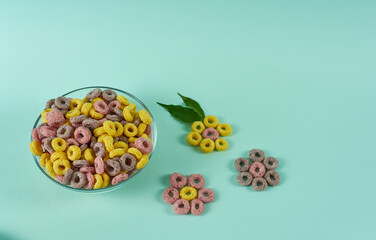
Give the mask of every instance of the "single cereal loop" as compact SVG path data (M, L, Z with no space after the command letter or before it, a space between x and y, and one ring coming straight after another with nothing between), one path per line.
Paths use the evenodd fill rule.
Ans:
M46 104L45 109L51 109L51 108L55 103L55 99L51 99L47 101Z
M45 167L46 162L49 160L50 160L50 154L48 153L43 153L40 157L39 161L41 166L44 167Z
M54 172L58 175L64 175L66 171L66 170L71 168L71 166L70 162L66 159L57 159L53 164L53 168Z
M94 163L95 172L98 174L103 174L105 169L104 162L102 158L102 157L99 156L95 158Z
M199 133L200 135L205 129L205 127L202 121L195 121L191 126L192 131L195 132Z
M94 172L95 174L95 168L90 166L86 166L79 168L79 171L85 173L89 172L93 174Z
M103 180L103 184L102 184L101 188L106 188L110 182L110 178L108 174L107 173L103 173L102 176Z
M109 152L109 156L110 158L119 157L126 153L126 151L122 148L116 148Z
M96 112L94 108L91 108L89 111L90 116L93 118L98 120L103 118L104 116L104 115L97 112Z
M228 148L228 144L226 140L222 138L219 138L215 140L215 144L216 150L220 151L224 151Z
M163 200L168 204L174 204L179 198L179 192L176 188L172 187L169 187L165 189L163 193Z
M104 144L104 143L103 139L108 136L112 137L106 133L104 134L102 134L102 135L98 137L97 142L100 142Z
M57 137L61 138L66 139L70 138L73 134L73 130L72 126L68 125L64 125L60 126L57 130Z
M54 105L59 108L64 110L69 109L70 105L70 100L68 98L64 97L59 97L55 99Z
M203 188L198 191L198 199L199 199L203 202L205 203L209 203L213 201L214 201L215 197L215 195L213 191L211 189L207 188Z
M98 88L91 90L86 96L87 99L91 100L100 96L102 92L99 88Z
M202 134L202 137L206 139L207 138L208 138L214 141L219 137L219 133L216 129L212 128L208 128L204 130Z
M117 95L117 100L123 105L128 106L129 104L129 100L125 97L121 95Z
M188 200L184 199L179 199L174 203L173 208L174 212L179 215L185 215L189 213L190 209L190 205Z
M78 168L90 166L90 163L86 160L75 160L77 161L73 161L72 164L73 166Z
M127 171L131 171L136 168L137 160L134 155L127 153L125 153L120 157L119 162L122 170Z
M139 111L139 116L142 122L148 125L150 125L152 122L152 118L150 114L144 109L143 109Z
M120 122L122 119L123 118L115 114L107 114L106 117L106 119L110 120L114 122Z
M265 157L265 153L262 150L258 149L254 149L252 150L251 150L249 154L249 158L254 162L259 162L263 161Z
M240 172L237 177L237 180L239 184L244 186L248 186L252 183L253 177L251 173L247 172Z
M110 89L105 89L107 90L102 91L102 96L105 101L108 102L115 100L117 96L117 93L114 91Z
M72 99L70 102L70 106L69 109L71 110L76 109L80 111L81 111L81 109L84 103L81 99L75 98L76 99Z
M56 127L46 126L41 126L39 130L40 134L44 137L56 137L57 132L57 128Z
M101 114L105 115L109 112L109 108L107 104L105 102L101 101L98 101L94 103L94 107L95 111Z
M113 113L115 112L116 114L115 109L116 109L120 111L121 113L121 115L119 116L123 117L122 112L120 109L120 107L121 103L117 100L113 100L115 101L112 101L108 104L109 112Z
M58 160L63 159L67 159L67 154L64 152L53 152L55 153L51 154L50 159L52 163L53 163Z
M81 113L85 115L87 118L89 115L89 113L93 106L92 103L86 102L88 103L84 103L81 109Z
M51 144L53 148L56 152L62 152L66 150L67 144L65 140L61 138L54 138L51 143Z
M85 173L84 173L77 171L75 172L74 172L71 179L70 184L73 188L81 188L86 185L87 181L87 179Z
M98 137L106 133L106 130L105 132L104 127L99 127L93 130L93 132L95 137Z
M122 141L118 141L114 143L114 148L123 148L127 153L127 151L129 147L127 143Z
M209 115L205 117L203 121L204 125L209 128L215 128L217 127L219 122L218 121L217 117L213 115Z
M48 125L54 127L58 127L64 124L66 120L63 113L60 112L55 110L52 110L46 114L46 120Z
M169 178L169 183L170 181L171 186L178 189L184 187L187 183L187 178L182 174L176 172L172 174L171 174Z
M45 167L49 174L54 177L56 176L56 172L55 174L53 167L53 162L49 160L46 162L46 163Z
M236 159L235 163L235 167L238 172L244 172L249 171L249 169L251 165L250 161L248 159L244 158L240 158Z
M221 136L228 136L232 133L232 129L230 124L224 123L222 123L218 125L217 128L218 131Z
M41 156L43 154L43 150L41 145L37 140L36 142L35 140L31 142L29 146L32 153L36 156Z
M252 182L252 186L254 190L259 191L264 191L267 187L268 186L267 181L263 178L254 178L254 180Z
M120 172L121 168L119 162L112 160L107 160L105 163L105 170L108 175L112 176L112 177L117 175Z
M79 160L81 157L81 151L80 147L73 145L72 145L68 147L67 152L67 156L69 160L74 161Z
M104 158L106 153L105 147L104 147L103 143L97 142L98 143L94 144L93 149L96 157L100 156L100 157ZM87 158L86 160L88 160L90 162Z
M141 159L142 155L142 153L136 148L130 147L132 148L129 148L127 152L134 155L136 158L137 159Z
M81 126L77 128L76 128L74 132L74 136L77 141L82 144L88 143L91 139L92 135L90 130L88 128Z
M124 127L124 135L128 137L133 137L137 135L138 131L137 125L136 127L133 123L127 123Z
M198 146L201 142L202 138L200 134L197 132L190 132L187 136L187 141L190 145L194 146Z
M265 166L260 162L254 162L250 167L249 171L252 175L255 178L259 178L263 177L266 171Z
M104 99L103 99L99 97L95 98L90 102L93 104L99 101L103 101L104 103Z
M103 125L104 130L110 135L112 136L116 135L116 129L115 124L111 121L108 120L104 122Z
M204 203L200 200L199 199L195 199L190 202L190 206L191 204L190 212L194 215L198 216L200 215L204 212L205 208L205 207Z
M264 176L265 179L270 186L275 186L279 184L280 180L280 176L276 171L272 170L269 171L268 170Z
M194 199L197 197L197 190L195 188L188 186L183 187L180 191L180 197L189 201L193 200Z
M95 183L93 187L93 189L98 189L102 187L104 181L103 180L102 176L98 174L94 174Z
M66 119L69 119L80 115L80 111L77 109L75 108L69 111L65 114Z
M39 137L40 133L37 131L39 131L38 128L34 128L32 131L31 136L32 134L32 139L40 143L41 143L41 138Z
M50 138L46 138L42 140L43 145L44 149L48 151L50 154L54 153L54 151L52 147L51 143L53 139L53 137L48 137Z
M69 184L73 175L74 171L71 169L67 169L65 173L61 182L62 184L67 185Z
M215 147L215 144L213 140L206 138L208 139L203 139L200 144L200 148L202 152L207 153L209 153L213 151Z
M89 129L93 131L95 129L101 126L100 125L100 124L98 120L89 118L87 119L85 119L82 123L83 126L88 128Z
M135 142L137 138L135 137L129 137L128 139L129 143L134 143ZM135 148L135 145L134 146Z
M128 105L129 106L124 107L123 112L123 116L125 120L129 122L133 122L134 116L134 114L136 110L136 105L132 103Z
M124 181L128 178L128 174L126 173L121 173L119 174L112 179L111 184L114 185L118 184Z
M188 177L188 184L189 186L194 188L198 190L204 187L205 185L205 180L203 176L199 174L193 174Z
M138 150L143 154L148 154L152 152L153 148L153 146L151 142L147 139L143 137L140 137L135 140L135 145Z
M86 189L92 189L94 185L95 180L93 174L89 172L86 172L85 174L87 181L87 182L83 188Z
M143 135L148 125L147 125L144 123L140 123L138 126L138 131L137 136L140 137Z
M265 166L266 169L269 170L273 170L277 168L279 164L278 160L276 158L272 157L267 157L263 162Z
M83 155L85 160L86 160L91 164L95 163L94 162L94 159L96 155L94 152L94 150L90 148L88 148L84 151Z
M112 122L114 123L116 132L113 136L114 137L118 137L122 136L123 132L124 134L124 129L123 125L119 122Z
M72 124L76 123L74 124L82 124L82 123L86 118L86 116L82 114L81 115L75 116L69 119L71 120L69 120Z
M148 155L144 154L140 159L140 160L136 165L136 169L141 169L145 167L149 160Z
M109 135L108 135L103 138L103 142L107 151L109 152L113 150L114 150L113 141L113 137Z

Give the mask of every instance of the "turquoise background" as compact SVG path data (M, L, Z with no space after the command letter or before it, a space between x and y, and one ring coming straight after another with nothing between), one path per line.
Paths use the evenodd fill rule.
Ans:
M0 62L1 110L0 239L125 239L375 239L376 196L375 185L375 160L376 40L376 1L270 1L197 1L0 1ZM84 194L66 190L47 180L34 164L28 146L32 125L47 100L77 88L92 85L106 85L129 91L144 101L154 114L158 128L158 144L151 162L141 174L119 190L97 195ZM190 128L175 120L155 102L181 103L176 91L197 99L207 113L217 115L220 121L232 124L234 134L226 138L230 145L228 151L205 155L184 142ZM186 174L200 173L205 176L207 185L216 192L216 201L206 205L205 213L200 217L175 215L171 207L162 201L162 192L168 185L168 175L176 171ZM260 148L281 161L278 170L282 178L279 186L260 192L237 185L233 161L253 148Z

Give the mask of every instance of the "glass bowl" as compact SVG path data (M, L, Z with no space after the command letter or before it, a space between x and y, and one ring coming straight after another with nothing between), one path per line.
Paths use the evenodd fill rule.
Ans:
M138 110L144 109L148 111L153 120L151 124L150 124L152 132L151 138L153 145L153 149L149 156L149 161L151 159L156 146L157 138L157 129L156 125L155 120L150 111L143 102L133 95L129 93L119 89L109 87L101 86L92 86L88 87L84 87L71 91L61 96L76 98L80 98L81 99L85 97L87 93L96 88L106 89L110 89L116 92L121 95L125 96L130 102L135 104ZM90 189L74 188L63 184L59 182L49 174L47 170L40 165L39 161L39 157L32 155L35 162L38 167L43 174L52 181L58 185L70 190L87 193L95 193L106 192L117 189L123 186L127 183L142 171L149 163L143 168L139 170L135 171L124 181L118 184L104 188L96 189ZM35 128L43 122L40 114L34 124L33 128Z

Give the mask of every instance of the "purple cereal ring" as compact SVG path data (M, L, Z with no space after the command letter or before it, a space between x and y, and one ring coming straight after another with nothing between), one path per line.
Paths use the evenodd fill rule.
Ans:
M99 156L95 158L94 163L95 172L98 174L103 174L105 169L104 163L102 157Z
M147 134L147 135L151 140L152 134L151 126L149 124L146 128L144 133Z
M235 165L234 163L236 169L238 172L242 172L249 171L249 168L251 164L249 160L245 158L238 158L237 160L236 158Z
M75 160L77 161L73 161L72 164L73 166L79 168L83 167L87 167L91 165L90 164L87 160Z
M31 136L32 134L32 138L33 140L38 142L41 143L41 140L39 136L38 129L39 128L34 128L32 131Z
M63 175L56 175L56 180L61 183L62 183L63 179Z
M47 101L46 104L45 109L50 109L55 103L55 99L51 99Z
M65 185L68 185L70 182L74 172L72 169L67 169L64 175L61 183Z
M87 181L86 185L82 188L87 189L92 189L94 185L95 180L93 174L89 172L88 172L84 175L86 175Z
M109 108L107 104L105 102L101 101L97 101L94 103L94 107L95 111L99 113L104 115L108 113L109 112Z
M53 139L55 138L53 137L49 137L47 138L46 138L42 140L44 149L48 151L51 154L55 152L51 144Z
M252 186L254 190L259 191L264 191L267 187L268 186L267 181L263 178L254 178L254 180L252 182Z
M46 114L46 119L49 126L54 127L58 127L64 124L65 123L65 119L64 114L59 111L53 110Z
M269 171L268 170L264 176L265 179L270 186L275 186L279 184L280 180L280 176L276 171L272 170Z
M208 128L204 130L202 134L203 138L208 138L214 141L219 137L219 134L218 130L217 130L213 128Z
M237 177L237 180L239 184L244 186L248 186L252 183L253 179L253 177L251 173L247 172L240 172Z
M52 110L60 112L64 115L70 110L68 109L61 109L59 108L55 105L53 105L52 108Z
M272 157L267 157L263 162L265 166L266 169L269 170L273 170L277 168L279 164L278 160L276 158Z
M86 116L84 115L80 115L78 116L72 117L68 120L73 124L82 124L82 123L86 118Z
M198 191L198 199L205 203L209 203L213 201L214 201L215 197L215 195L213 191L211 189L207 188L203 188Z
M114 122L119 122L123 119L121 117L115 114L108 114L105 116L106 118L107 119Z
M128 178L128 174L126 173L122 173L118 175L113 178L111 182L113 186L114 185L115 185L126 180Z
M98 88L91 90L86 96L86 98L90 100L96 98L100 96L102 92L99 88Z
M171 186L176 188L180 188L184 187L187 183L187 178L183 175L179 173L175 172L176 173L171 174L169 178L169 179Z
M121 103L117 100L113 100L115 101L112 101L108 104L109 112L114 113L115 113L114 111L115 109L119 109L120 110Z
M176 188L172 187L169 187L165 189L163 193L163 200L168 204L174 204L179 198L179 192Z
M106 171L108 175L112 176L112 177L117 175L117 173L118 175L121 169L119 162L114 160L107 160L105 163L105 171Z
M99 142L98 142L94 144L92 149L93 149L94 152L96 157L100 156L100 157L104 158L106 153L105 147L104 147L103 143Z
M81 188L86 185L87 181L87 179L85 173L84 173L77 171L75 172L74 172L71 179L70 184L73 188Z
M116 92L110 89L105 89L107 90L102 91L102 97L106 102L110 102L116 99L117 96Z
M260 178L264 176L266 171L265 166L260 162L254 162L250 167L249 171L255 179L256 178Z
M173 209L176 214L183 215L188 214L190 210L190 205L188 200L184 199L179 199L176 201L175 202L173 206Z
M203 176L199 174L193 174L188 177L188 185L198 190L204 187L205 185L205 180Z
M95 168L93 167L87 166L83 166L85 167L81 167L79 170L80 172L87 173L95 173Z
M112 112L118 116L119 116L122 120L124 116L123 115L123 110L122 110L118 108L114 108ZM125 125L124 123L123 125Z
M97 138L94 136L93 135L90 141L90 145L89 143L90 148L92 148L93 149L95 144L97 143Z
M79 146L80 145L78 141L76 139L72 138L67 138L69 139L66 139L67 148L72 145Z
M109 119L103 118L99 120L98 119L98 123L101 125L99 126L102 126L104 122L108 120Z
M79 146L79 147L81 151L82 154L88 147L88 144L83 144Z
M73 134L73 130L72 126L68 125L64 125L60 126L57 130L57 137L64 138L62 139L67 139L71 137Z
M77 141L82 144L88 143L91 139L92 135L90 130L87 128L82 126L77 128L76 128L74 132L74 136Z
M57 133L57 128L49 126L44 126L40 128L40 133L45 137L56 137Z
M68 98L64 97L59 97L55 99L54 105L60 109L66 110L69 109L70 105L70 100Z
M122 141L126 143L128 143L128 138L126 136L122 135L118 137L115 137L114 139L114 143L118 141Z
M249 158L254 162L259 162L263 161L265 157L265 153L262 150L258 149L252 149L249 154Z
M134 143L135 143L136 148L142 153L144 154L148 154L152 152L153 148L153 146L151 142L147 139L143 137L140 137L136 139Z
M190 211L193 214L197 216L202 214L204 212L205 208L204 204L201 200L197 199L193 199L190 203L191 206Z
M135 167L137 163L137 160L135 156L129 153L125 153L119 158L119 162L122 170L127 171L132 171Z
M133 122L134 125L138 127L140 124L141 123L143 122L141 120L138 116Z
M100 123L98 122L99 121L94 119L88 118L86 119L82 122L82 124L83 126L88 128L88 129L92 130L92 131L100 126Z

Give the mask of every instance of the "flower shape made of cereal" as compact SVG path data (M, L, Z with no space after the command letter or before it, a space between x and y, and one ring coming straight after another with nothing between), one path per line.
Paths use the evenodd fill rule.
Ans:
M280 175L274 170L278 167L279 163L277 159L273 157L265 157L265 153L261 150L257 149L250 150L249 156L250 160L246 158L238 158L235 162L235 167L238 172L237 180L239 184L244 186L248 186L252 184L253 189L257 191L264 191L268 186L274 186L278 185L280 180Z
M232 133L232 129L230 125L226 123L219 123L217 117L212 115L210 115L205 117L203 121L194 121L191 127L192 131L187 136L187 140L190 145L195 146L200 146L201 151L205 153L210 153L215 149L219 151L223 151L227 149L228 145L227 141L219 136L227 136Z
M163 193L163 200L169 204L173 204L173 209L176 214L183 215L187 214L190 212L195 215L201 215L204 211L205 207L204 204L212 202L215 198L215 194L212 190L208 188L204 188L205 184L205 180L203 176L199 174L192 174L187 178L182 174L174 172L176 173L171 174L169 179L171 186L166 188Z

